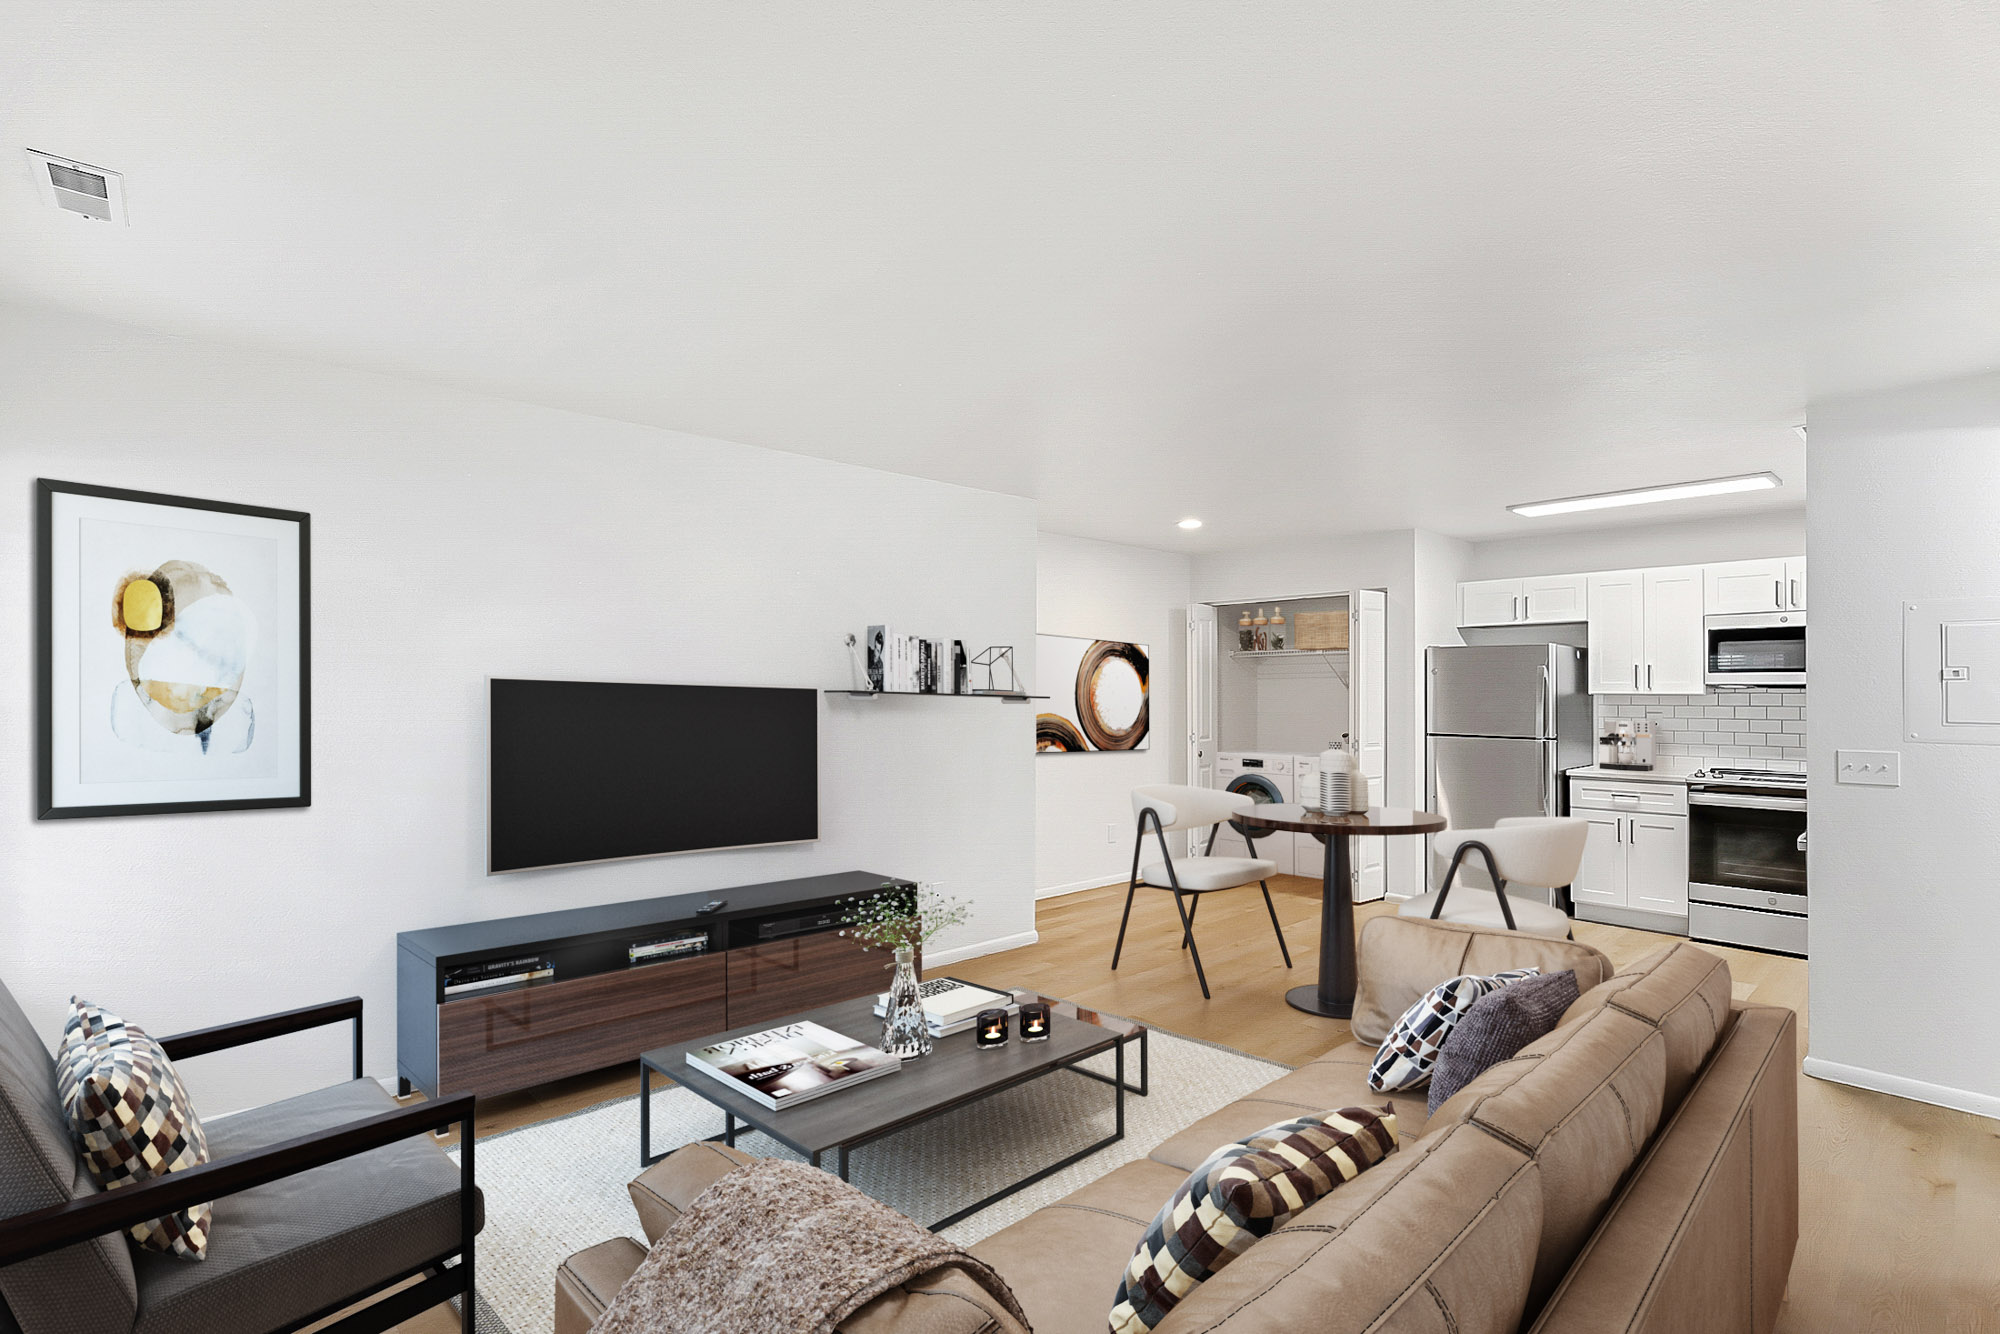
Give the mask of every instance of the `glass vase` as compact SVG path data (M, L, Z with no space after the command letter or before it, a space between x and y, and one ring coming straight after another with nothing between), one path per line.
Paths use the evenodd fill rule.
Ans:
M882 1050L905 1060L930 1054L932 1042L921 997L915 965L915 951L911 948L897 948L895 952L894 971L883 1021Z

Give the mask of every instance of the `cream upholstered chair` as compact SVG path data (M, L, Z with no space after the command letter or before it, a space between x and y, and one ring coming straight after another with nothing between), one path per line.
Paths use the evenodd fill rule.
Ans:
M1533 900L1509 899L1505 889L1511 884L1553 889L1564 898L1580 867L1588 834L1588 822L1577 818L1519 817L1500 819L1493 828L1447 830L1435 835L1434 850L1450 861L1444 881L1439 890L1409 899L1400 906L1398 914L1491 928L1501 928L1560 939L1571 936L1571 918L1562 909ZM1463 886L1452 896L1453 881L1463 863L1472 854L1480 855L1494 884L1490 895L1484 887Z
M1183 924L1182 946L1191 953L1204 998L1211 996L1191 929L1201 894L1259 883L1287 968L1292 965L1265 879L1276 872L1276 862L1254 856L1256 831L1238 825L1252 856L1243 857L1191 855L1175 860L1163 835L1168 831L1208 829L1205 848L1212 847L1219 824L1255 806L1250 796L1215 789L1176 785L1156 785L1134 788L1132 795L1136 826L1132 876L1111 968L1117 969L1136 889L1143 886L1172 891ZM1149 825L1157 841L1162 860L1139 866Z

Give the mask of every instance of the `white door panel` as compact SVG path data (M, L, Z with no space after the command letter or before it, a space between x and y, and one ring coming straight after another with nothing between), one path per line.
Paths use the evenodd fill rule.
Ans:
M1640 677L1646 626L1643 571L1626 571L1589 576L1588 583L1588 675L1590 693L1636 693L1641 690Z
M1783 610L1787 605L1787 563L1781 559L1730 562L1704 567L1704 604L1707 614L1737 614Z
M1524 619L1529 622L1559 622L1585 620L1587 605L1587 578L1582 575L1533 578L1522 583Z
M1687 816L1636 816L1627 817L1628 903L1629 908L1682 916L1688 911L1687 886L1688 873Z
M1703 571L1698 565L1647 570L1644 576L1644 670L1641 689L1646 693L1683 695L1705 693L1705 651Z
M1627 817L1621 815L1577 812L1590 826L1583 859L1576 879L1571 888L1573 899L1580 904L1586 902L1619 907L1626 906L1624 826Z
M1370 803L1377 806L1385 803L1387 736L1387 653L1386 592L1364 588L1350 594L1350 732L1357 746L1361 771L1368 778ZM1351 839L1355 873L1354 897L1358 901L1375 901L1387 896L1386 839L1368 837Z
M1460 625L1466 626L1511 624L1521 619L1521 606L1523 595L1523 580L1491 580L1460 584Z
M1186 624L1186 673L1187 751L1186 784L1197 787L1216 787L1214 736L1216 707L1217 628L1215 607L1199 602L1189 606ZM1200 831L1190 831L1186 840L1188 852L1198 852Z

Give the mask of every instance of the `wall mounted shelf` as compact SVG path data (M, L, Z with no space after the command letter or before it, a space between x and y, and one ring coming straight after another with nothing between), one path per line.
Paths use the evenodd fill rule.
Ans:
M1322 658L1335 676L1344 686L1351 685L1348 669L1349 649L1281 649L1249 650L1229 649L1229 657L1236 660L1268 660L1289 662L1307 658Z
M986 698L1015 701L1044 700L1050 696L1013 692L971 692L964 694L936 692L849 689L826 689L824 694L864 698L887 696L923 698Z

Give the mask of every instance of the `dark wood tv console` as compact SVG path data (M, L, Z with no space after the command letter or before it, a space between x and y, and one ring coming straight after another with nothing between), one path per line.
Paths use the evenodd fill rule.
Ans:
M839 899L882 893L914 893L910 881L857 871L405 932L398 934L397 1062L400 1091L419 1089L432 1098L462 1093L491 1096L635 1059L645 1050L799 1012L886 988L888 956L840 935L833 915ZM542 956L554 966L554 977L533 984L445 997L447 969L525 956ZM630 965L629 946L705 926L708 936L706 952L665 962Z

